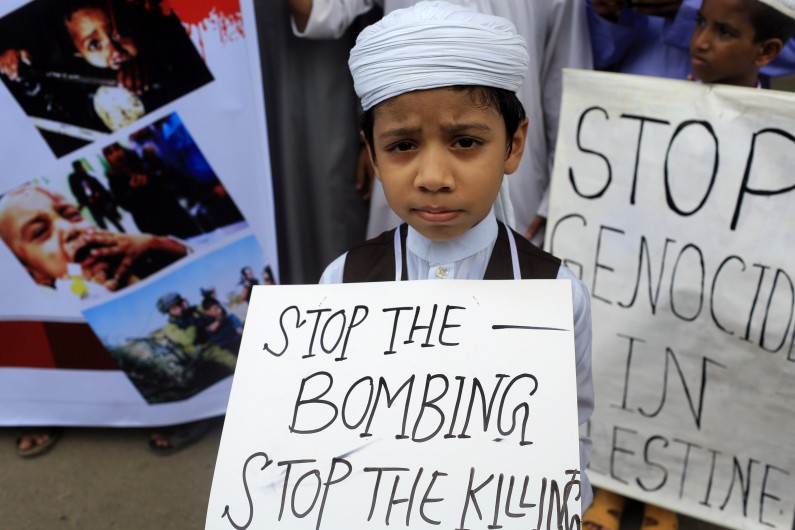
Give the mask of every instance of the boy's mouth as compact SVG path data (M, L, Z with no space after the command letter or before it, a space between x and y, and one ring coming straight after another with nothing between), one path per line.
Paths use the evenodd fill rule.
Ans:
M691 62L693 66L698 66L698 67L706 65L707 61L702 57L697 55L691 55Z
M437 208L417 208L413 210L420 218L426 221L436 223L449 221L457 217L461 210L456 210Z

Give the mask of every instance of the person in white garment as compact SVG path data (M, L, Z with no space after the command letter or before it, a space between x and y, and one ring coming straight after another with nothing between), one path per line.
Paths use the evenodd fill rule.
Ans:
M405 223L343 254L326 268L320 283L396 280L495 279L566 279L571 281L575 343L578 419L582 426L593 412L594 398L591 371L591 326L590 301L586 287L559 259L539 249L497 219L493 208L506 174L514 174L523 159L529 122L516 93L526 75L529 59L525 42L508 20L436 0L395 11L361 32L348 63L364 110L362 136L389 205ZM585 470L590 459L591 439L580 437L581 502L584 510L593 496Z
M482 13L496 15L510 20L527 42L529 59L528 74L518 92L518 97L525 107L530 123L527 138L526 153L517 172L508 179L513 211L506 214L506 219L512 227L523 233L536 244L541 244L548 207L548 196L558 124L562 85L562 68L592 69L592 57L586 11L582 0L453 0L453 3L471 8ZM417 0L287 0L293 16L293 31L297 36L314 39L333 39L339 37L356 17L376 6L382 5L385 13L414 4ZM379 183L374 181L367 232L368 239L397 225L399 218L387 205ZM511 212L516 217L512 223Z

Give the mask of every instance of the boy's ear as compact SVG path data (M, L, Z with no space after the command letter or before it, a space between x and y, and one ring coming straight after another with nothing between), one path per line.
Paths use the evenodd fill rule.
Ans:
M781 39L775 38L770 38L760 43L756 59L755 60L755 64L757 68L762 68L768 64L779 55L784 45Z
M507 174L511 174L516 171L522 158L527 136L529 120L525 117L518 127L511 140L509 146L509 151L507 154L504 173Z

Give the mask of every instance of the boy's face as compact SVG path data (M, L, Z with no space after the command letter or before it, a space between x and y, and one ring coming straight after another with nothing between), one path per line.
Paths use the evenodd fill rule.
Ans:
M94 67L119 70L122 64L137 56L137 49L132 39L119 36L113 27L109 18L103 10L93 7L86 7L76 11L66 20L65 24L79 55Z
M376 175L382 182L388 203L403 220L428 239L442 241L458 238L487 216L499 191L504 174L515 172L522 155L526 133L526 121L511 141L511 153L503 119L495 108L475 105L468 91L440 88L405 93L380 105L374 112L373 149L375 153L374 164Z
M82 217L78 209L60 196L35 187L25 187L18 190L12 191L0 200L0 236L14 253L26 267L37 283L52 286L56 278L61 278L67 275L67 263L78 261L87 256L78 256L78 251L87 245L84 236L86 231L92 229L92 225Z
M690 50L693 73L695 78L707 83L720 83L753 87L757 85L758 70L772 58L766 60L765 49L765 42L755 42L756 32L750 17L751 13L742 0L704 0L698 14L697 25L691 41Z

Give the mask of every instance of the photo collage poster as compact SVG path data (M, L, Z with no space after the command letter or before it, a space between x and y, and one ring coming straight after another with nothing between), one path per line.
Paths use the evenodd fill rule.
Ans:
M0 252L6 301L0 305L0 329L7 339L0 349L0 376L3 398L19 405L0 417L0 424L141 425L183 421L223 413L252 285L278 282L278 267L264 108L260 76L256 34L251 3L223 0L198 4L185 0L35 0L6 6L0 16L0 103L6 121L0 130L6 170L0 173Z

